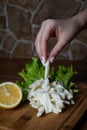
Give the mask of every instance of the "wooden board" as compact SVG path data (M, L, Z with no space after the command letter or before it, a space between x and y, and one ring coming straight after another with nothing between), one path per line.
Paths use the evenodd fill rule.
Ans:
M15 109L10 110L6 110L0 109L0 130L71 130L78 122L86 111L87 109L87 84L79 83L80 92L75 97L76 104L71 106L66 106L66 107L63 111L63 112L59 114L55 114L51 113L47 115L44 114L42 117L36 117L37 110L32 108L31 105L30 107L28 102L27 102L21 105Z

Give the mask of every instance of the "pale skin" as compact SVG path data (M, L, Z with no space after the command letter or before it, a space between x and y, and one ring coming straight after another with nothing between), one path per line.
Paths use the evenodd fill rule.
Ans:
M66 19L59 19L53 20L55 19L50 19L43 21L40 29L36 37L35 44L36 50L38 55L41 60L42 56L45 58L45 62L48 58L50 60L51 58L56 56L63 48L63 47L69 43L78 33L84 29L87 29L87 9L85 9L85 10L81 12L70 18ZM51 51L49 55L48 54L47 49L47 45L50 38L53 37L54 35L57 39L57 43L55 43L55 44Z

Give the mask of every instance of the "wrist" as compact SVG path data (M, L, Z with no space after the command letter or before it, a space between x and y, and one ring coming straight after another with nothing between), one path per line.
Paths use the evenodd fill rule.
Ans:
M72 17L72 19L75 23L77 25L78 31L80 31L87 28L87 9L83 11Z

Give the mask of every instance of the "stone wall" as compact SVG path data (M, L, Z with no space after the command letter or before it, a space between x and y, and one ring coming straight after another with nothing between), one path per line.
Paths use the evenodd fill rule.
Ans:
M87 0L0 0L0 57L20 58L29 58L33 56L37 56L34 46L34 41L37 33L43 20L48 19L67 18L72 16L84 9L87 8ZM71 43L66 46L63 50L57 57L57 59L67 60L65 59L72 60L83 60L87 61L87 30L84 30L75 37L71 42ZM56 40L52 38L50 41L50 50Z

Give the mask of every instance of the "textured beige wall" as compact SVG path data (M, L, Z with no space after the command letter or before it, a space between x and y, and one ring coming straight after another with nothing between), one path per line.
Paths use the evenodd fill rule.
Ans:
M11 57L20 58L29 58L33 56L37 56L34 46L34 43L35 37L38 31L43 20L48 19L67 18L72 16L84 9L87 8L87 0L0 0L0 57L8 57L13 58ZM71 43L69 43L57 57L57 59L68 60L83 60L87 61L87 30L85 30L80 33L73 39ZM50 39L50 43L49 50L51 49L54 44L56 40L56 39L51 38L53 39Z

